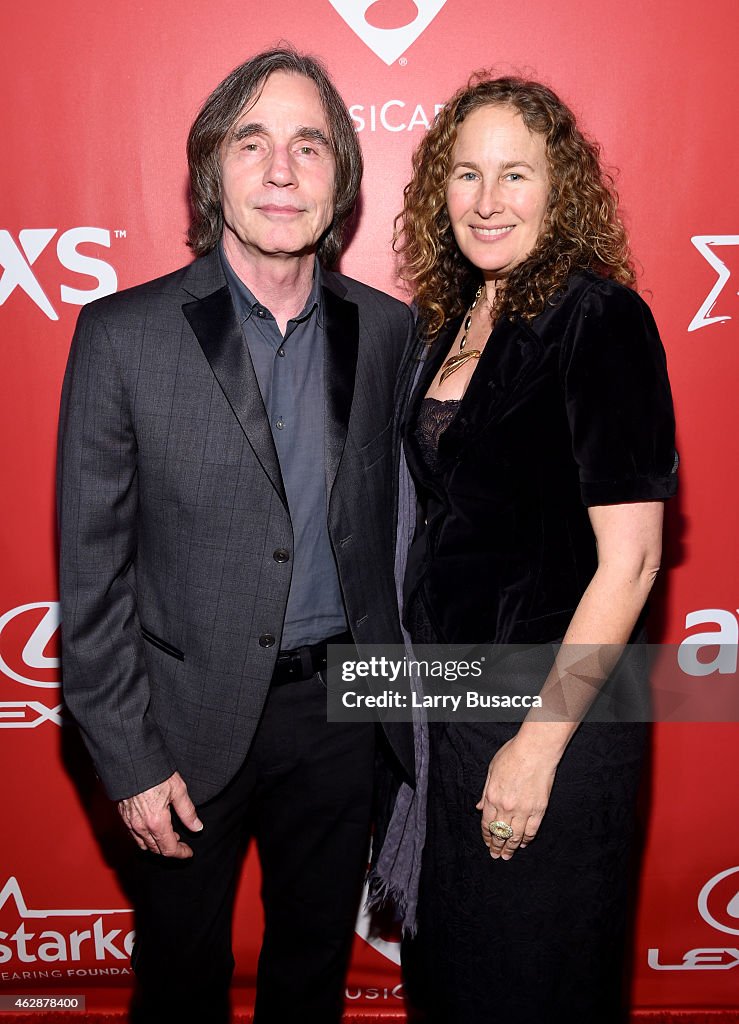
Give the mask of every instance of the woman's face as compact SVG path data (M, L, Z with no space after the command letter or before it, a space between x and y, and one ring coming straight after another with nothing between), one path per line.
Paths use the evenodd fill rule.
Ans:
M529 132L516 109L508 106L486 105L471 112L460 125L452 152L451 167L446 190L447 210L458 246L470 262L482 271L484 279L491 280L503 276L527 257L536 244L545 216L550 188L544 136Z

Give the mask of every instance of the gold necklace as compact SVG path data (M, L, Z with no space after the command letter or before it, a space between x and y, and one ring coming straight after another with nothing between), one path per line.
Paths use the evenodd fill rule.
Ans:
M464 351L471 325L473 311L476 307L483 290L483 284L481 283L469 308L464 322L462 338L460 342L458 353L449 357L443 364L439 383L440 387L445 380L471 359L479 359L481 352L478 348Z

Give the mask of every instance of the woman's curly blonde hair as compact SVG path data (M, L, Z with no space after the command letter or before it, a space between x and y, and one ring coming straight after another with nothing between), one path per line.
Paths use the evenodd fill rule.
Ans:
M480 276L478 270L463 256L456 243L446 207L446 189L458 127L472 111L489 104L514 107L529 130L545 138L550 188L548 207L539 237L533 251L506 276L505 287L497 290L494 314L531 319L559 294L573 271L589 269L632 287L636 281L626 233L618 214L618 199L612 176L601 166L599 146L578 129L574 115L550 89L541 84L515 77L491 78L488 72L478 72L443 108L413 155L413 176L404 191L404 208L396 219L394 247L400 258L400 274L412 286L426 336L432 340L447 320L464 312Z

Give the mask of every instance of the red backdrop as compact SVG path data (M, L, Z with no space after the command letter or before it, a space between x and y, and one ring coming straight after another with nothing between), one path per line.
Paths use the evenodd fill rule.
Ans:
M672 3L519 0L514 6L473 0L310 0L280 5L228 0L158 0L145 4L41 1L4 14L4 58L0 65L4 144L0 172L1 465L0 706L3 841L0 856L0 991L85 992L90 1005L122 1007L130 989L125 946L133 922L115 871L118 828L109 806L92 785L72 729L64 727L58 686L53 474L58 394L78 307L92 298L172 270L188 260L185 134L201 102L227 71L256 51L284 39L324 57L353 114L367 160L360 224L341 269L400 296L389 241L413 149L439 104L476 68L485 65L539 77L558 90L602 144L605 160L620 169L619 190L641 272L640 285L653 307L666 346L678 414L682 490L668 512L667 567L654 617L655 639L684 644L704 632L727 645L709 673L693 658L696 687L710 687L714 673L731 667L738 633L735 582L735 380L739 318L739 213L733 166L738 150L730 100L737 91L734 0ZM635 1007L713 1008L739 1006L739 803L734 778L737 725L660 725L654 732L651 785L645 796L645 846L633 958ZM399 1010L397 945L358 939L348 990L348 1006ZM249 1002L259 936L257 870L247 871L235 915L239 992Z

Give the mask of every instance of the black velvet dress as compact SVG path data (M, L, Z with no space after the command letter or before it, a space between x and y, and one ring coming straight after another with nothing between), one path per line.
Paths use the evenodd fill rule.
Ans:
M430 351L406 417L403 442L422 506L406 575L404 622L416 643L546 643L561 639L598 562L586 506L668 498L675 490L674 418L662 347L648 308L634 292L588 273L573 278L565 296L529 325L498 322L461 402L441 403L423 399L459 325L453 322ZM481 1024L499 1017L514 1024L609 1024L625 1020L623 962L633 878L634 810L648 728L643 723L584 724L577 729L559 765L547 811L535 841L508 861L491 859L480 835L479 801L492 755L519 729L517 723L431 723L428 827L421 880L417 937L404 945L405 988L418 1019L446 1024Z

